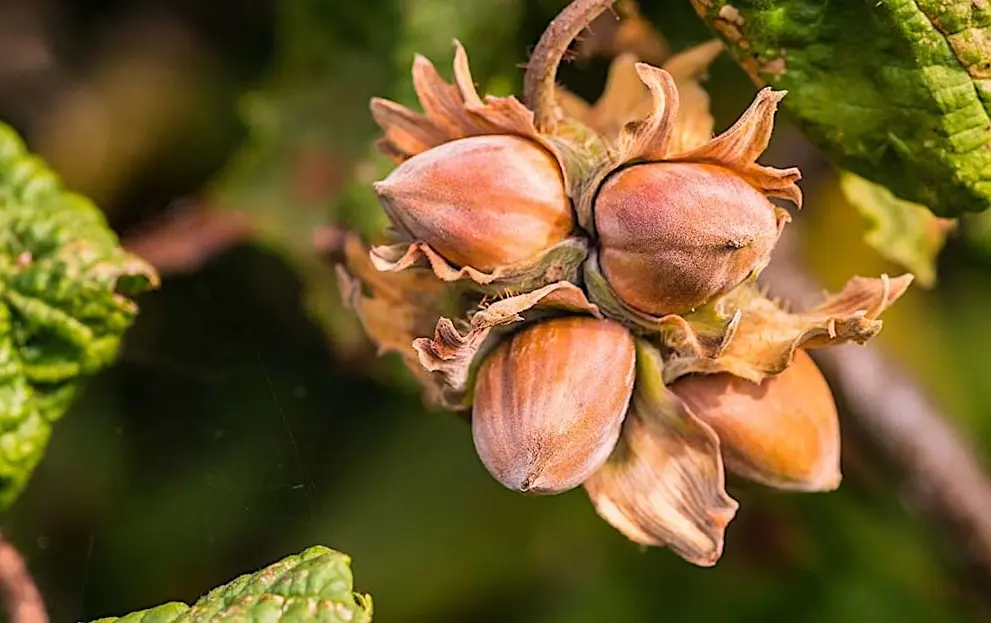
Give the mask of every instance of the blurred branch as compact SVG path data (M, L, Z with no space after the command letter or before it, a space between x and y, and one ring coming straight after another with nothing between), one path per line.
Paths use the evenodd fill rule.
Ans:
M48 623L48 618L43 601L20 553L7 539L0 535L0 591L7 620L13 623Z
M894 364L875 349L854 345L814 351L815 358L829 380L838 400L846 407L845 412L898 467L909 498L924 513L952 528L952 536L961 552L982 569L987 576L991 576L991 483L974 452L917 384ZM765 273L769 287L776 294L797 304L821 297L822 289L802 267L796 249L795 234L783 236L776 250L776 258Z
M241 212L213 209L202 203L188 203L173 209L154 222L147 224L123 239L122 245L129 251L141 257L150 263L163 275L188 273L196 270L215 256L246 240L252 232L247 216Z
M344 261L344 248L349 234L348 230L342 228L331 226L324 226L317 229L314 234L313 243L315 251L332 264Z

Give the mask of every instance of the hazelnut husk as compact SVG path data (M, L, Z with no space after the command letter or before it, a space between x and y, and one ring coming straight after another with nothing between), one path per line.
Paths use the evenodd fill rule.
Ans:
M682 401L665 386L661 374L663 360L660 352L646 341L637 340L637 379L621 437L608 461L583 484L597 512L607 521L631 540L644 545L669 547L690 562L704 566L712 566L722 553L725 529L736 513L739 504L726 493L724 485L724 469L716 433L691 412Z
M471 420L474 443L480 458L490 473L506 487L523 492L542 494L558 493L578 486L606 461L618 439L633 388L636 358L633 337L617 322L577 316L555 318L534 324L504 339L483 361L477 376Z
M591 0L570 5L534 50L525 82L527 106L514 97L479 96L463 48L456 42L452 80L446 82L424 57L414 60L413 81L422 113L376 97L370 107L384 133L378 147L399 166L375 188L398 235L341 271L348 299L381 349L401 351L434 405L471 412L472 437L483 464L504 486L526 493L559 493L583 483L600 515L636 543L668 547L694 564L713 565L722 552L725 530L738 505L725 491L725 469L779 488L825 491L839 484L839 437L835 406L822 376L802 349L869 340L881 329L880 313L902 294L912 277L856 279L815 307L795 312L771 299L751 279L764 267L789 215L768 198L786 199L801 208L800 171L764 166L756 162L770 141L776 109L785 92L764 88L734 125L715 135L707 97L699 83L721 46L711 41L652 67L627 56L615 59L603 98L592 106L565 92L553 80L558 60L598 4Z

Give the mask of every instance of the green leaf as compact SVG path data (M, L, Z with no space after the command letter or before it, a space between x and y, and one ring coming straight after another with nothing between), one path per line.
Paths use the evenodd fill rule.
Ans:
M93 623L177 623L263 621L267 623L313 622L328 623L366 623L371 621L372 609L371 597L354 592L349 556L322 546L314 546L297 555L287 557L253 574L244 575L209 592L190 607L176 601L118 618L105 618Z
M857 208L870 224L864 240L885 258L906 268L914 274L918 283L925 287L934 286L936 279L935 260L943 247L948 233L954 227L954 221L934 216L926 207L897 198L887 189L849 172L842 172L840 181L841 187L848 201Z
M691 0L699 14L726 41L735 57L754 79L790 92L782 104L807 135L843 167L890 189L897 197L925 205L943 217L991 207L991 3L959 0Z
M0 508L6 507L16 498L43 454L53 423L63 415L84 380L114 361L122 333L131 325L138 308L128 297L158 285L156 271L139 258L122 250L100 211L90 201L63 188L59 179L40 159L27 153L19 137L8 127L0 123Z
M153 608L134 612L122 617L115 618L111 617L101 619L93 623L172 623L177 621L190 610L189 606L180 602L170 602Z

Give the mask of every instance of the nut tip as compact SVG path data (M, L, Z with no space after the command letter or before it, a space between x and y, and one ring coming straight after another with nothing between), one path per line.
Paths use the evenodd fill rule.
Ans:
M382 180L373 183L372 187L374 191L378 196L382 197L391 195L391 184L389 184L388 180Z
M561 493L577 486L577 483L559 483L547 478L538 462L532 462L499 474L493 472L499 482L508 489L531 496L552 495Z

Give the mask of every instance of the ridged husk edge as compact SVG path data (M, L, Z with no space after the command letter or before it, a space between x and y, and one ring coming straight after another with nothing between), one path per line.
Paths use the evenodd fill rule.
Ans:
M370 252L371 263L381 272L399 272L412 268L428 268L442 282L457 282L483 293L493 295L531 291L559 281L578 282L581 266L588 254L588 245L585 237L573 236L558 243L531 259L499 268L491 272L481 271L470 266L458 267L451 264L425 242L407 242L373 247Z

